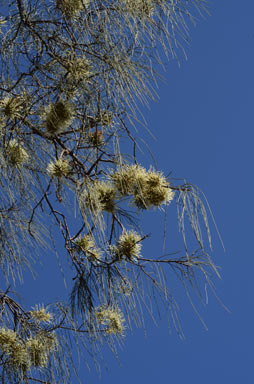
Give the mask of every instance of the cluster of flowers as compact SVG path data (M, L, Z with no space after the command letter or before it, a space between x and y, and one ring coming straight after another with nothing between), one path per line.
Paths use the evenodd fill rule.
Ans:
M73 17L79 14L84 7L85 5L86 7L89 3L89 0L56 0L56 5L66 17Z
M96 247L95 242L91 235L88 234L84 236L79 238L75 241L75 243L78 247L78 252L79 250L81 251L85 254L89 260L95 261L100 259L101 258L101 254L100 250Z
M82 80L83 81L87 80L91 74L91 64L88 59L80 57L80 58L71 59L67 60L67 67L69 72L71 76L71 79L78 82Z
M8 96L1 100L0 101L0 117L2 125L4 121L9 120L14 120L21 117L22 115L26 113L26 109L28 100L27 94L24 94L19 96ZM8 143L6 147L6 151L7 159L10 165L14 167L18 168L25 164L28 160L29 156L23 145L15 139L11 139Z
M30 315L34 321L39 322L45 322L47 323L51 321L52 316L48 311L47 313L44 307L36 306L34 310L30 311Z
M140 257L141 245L141 236L137 233L135 231L131 230L132 231L123 231L118 240L117 241L116 246L113 247L113 252L115 259L120 260L124 258L128 260L131 260L135 258L139 258Z
M152 207L158 207L164 204L170 203L174 196L174 193L163 174L152 169L147 170L139 165L125 165L109 175L109 181L105 181L97 180L86 185L80 195L80 200L81 210L83 208L95 216L101 214L102 212L117 213L116 204L117 199L126 196L133 196L132 203L139 209L148 209ZM139 234L132 230L123 230L115 245L111 247L112 257L115 260L131 260L138 259L140 256L142 238ZM96 254L95 258L99 259L100 252L96 249L93 239L86 237L79 239L77 243L82 251L87 254Z
M127 165L121 167L111 175L111 178L115 187L121 196L133 195L133 204L139 208L146 209L153 207L158 207L161 205L170 203L174 196L174 193L170 187L169 183L161 172L157 172L151 168L148 171L144 168L138 165Z
M18 143L14 138L13 140L12 140L8 143L7 152L8 163L17 168L23 165L28 161L29 157L28 153L27 152L22 145Z
M164 204L170 203L174 196L174 193L170 187L169 183L163 175L163 174L152 169L147 170L139 165L132 165L128 166L124 166L115 172L109 175L110 181L101 181L97 180L86 187L82 193L80 199L82 205L95 215L103 211L111 213L115 211L116 203L117 198L125 196L133 196L132 204L141 209L148 209L152 207L158 207Z
M98 324L105 326L106 328L105 330L107 334L111 334L122 335L124 332L125 327L124 326L124 320L125 322L123 315L121 311L118 307L99 307L95 312L95 314Z
M111 254L114 261L128 260L132 260L140 258L141 244L142 239L139 234L132 230L124 230L118 239L115 245L111 247ZM89 234L87 234L82 237L80 237L75 241L76 249L79 254L85 255L88 261L99 261L102 257L102 253L100 249L96 246L94 238Z
M49 353L54 351L57 346L56 336L45 331L41 330L34 336L31 336L24 340L13 330L5 328L0 328L0 349L2 353L6 355L6 361L9 366L15 369L19 369L26 371L34 367L44 368L48 366ZM46 312L44 308L39 308L30 312L32 318L37 322L49 322L52 316Z
M24 112L24 110L26 106L28 100L27 95L23 94L24 95L16 96L8 96L1 100L0 101L0 105L1 115L6 119L14 120L16 118L20 118Z
M45 123L47 132L51 135L59 134L60 133L70 125L74 117L74 109L73 105L68 102L64 100L58 100L58 101L53 104L53 103L48 106L45 112Z
M103 211L113 213L115 209L116 191L113 185L110 183L103 181L96 180L96 181L88 185L86 189L81 193L80 200L81 204L93 214L95 215L99 214Z
M48 173L50 177L54 177L61 178L68 175L69 174L71 169L68 160L64 160L60 158L60 159L55 160L50 162L47 167L47 173Z

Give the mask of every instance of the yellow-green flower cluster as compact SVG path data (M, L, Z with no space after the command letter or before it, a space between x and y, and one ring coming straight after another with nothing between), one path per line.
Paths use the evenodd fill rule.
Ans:
M124 256L125 257L129 259L138 258L140 257L141 245L141 237L134 231L123 231L117 242L117 244L115 250L116 257L121 260Z
M120 194L120 195L124 196L133 194L135 188L139 187L138 186L144 179L146 172L144 168L137 165L127 165L125 166L119 167L119 169L115 172L110 175L111 178L116 188Z
M99 213L102 211L104 211L112 213L115 209L115 205L116 191L113 185L107 182L101 181L95 181L92 185L87 188L82 194L81 199L86 208L90 210L90 212L94 213Z
M26 163L29 157L28 154L21 144L20 144L14 139L10 141L7 148L7 154L9 163L14 166L17 167L21 166L25 163Z
M25 345L19 342L16 332L9 329L4 328L0 328L0 350L8 356L8 364L16 369L20 369L25 370L29 369L31 365L30 363L27 349Z
M50 313L46 312L45 308L42 306L36 306L34 310L30 311L30 314L33 320L40 322L50 322L52 317L52 315Z
M67 160L59 159L49 163L47 167L47 173L50 175L48 176L60 178L69 174L70 170L70 165L68 161Z
M25 345L29 354L29 358L32 365L36 367L47 367L48 363L49 353L55 350L56 348L57 343L56 338L54 334L50 334L42 333L33 338L29 338L26 342Z
M85 81L88 79L92 72L91 71L91 65L88 59L84 58L76 58L74 59L69 59L67 63L68 70L71 75L71 79L73 79L76 81Z
M106 332L107 334L111 334L122 335L124 332L125 327L124 326L124 318L122 313L119 308L107 307L100 307L96 310L95 314L97 321L100 325L102 325L106 326Z
M21 113L24 107L24 101L22 97L20 96L16 96L10 97L8 96L1 100L0 101L0 107L1 113L4 118L13 120L17 118L21 117Z
M32 365L36 367L46 367L48 362L48 354L45 349L40 339L36 338L32 338L27 340L27 346L29 350L29 353Z
M140 191L137 191L134 196L135 204L139 207L144 208L148 208L153 206L157 207L163 204L170 203L174 196L174 193L170 187L165 177L159 172L157 172L151 169L147 172L144 184L142 184Z
M169 183L163 175L163 174L152 169L147 170L139 165L127 165L122 167L111 175L111 178L120 195L133 195L133 202L138 208L145 209L152 207L157 207L163 204L169 203L173 198L174 194Z
M61 10L63 14L68 17L72 17L79 14L80 12L83 8L83 4L87 5L90 2L87 0L56 0L57 7Z
M101 258L101 254L99 250L96 246L94 240L91 235L88 234L84 236L79 238L75 241L76 245L84 252L89 259L94 261L99 259Z
M53 351L56 347L57 343L56 338L54 334L47 334L46 332L39 334L34 337L31 337L26 340L20 340L15 331L9 330L11 329L0 328L0 349L7 357L7 363L15 369L21 369L24 371L29 369L33 366L40 367L45 367L48 365L48 361L49 353Z
M13 367L16 369L21 369L24 371L30 368L31 364L26 346L20 343L17 342L12 344L7 352L9 356L8 363Z
M74 115L74 110L72 105L66 101L62 100L60 100L55 103L50 105L49 105L45 114L45 123L47 131L49 134L54 135L60 133L70 125L73 119Z
M5 351L9 350L10 346L17 342L17 337L16 332L13 331L9 329L4 328L0 328L0 347L3 352L7 352Z
M96 186L96 190L99 196L99 199L102 209L103 210L107 212L113 212L115 208L115 203L116 193L115 189L112 185L105 182L98 182Z

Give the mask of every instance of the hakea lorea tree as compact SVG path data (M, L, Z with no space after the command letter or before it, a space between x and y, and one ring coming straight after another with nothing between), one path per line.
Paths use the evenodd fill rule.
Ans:
M162 301L174 319L176 307L162 276L170 272L168 265L186 282L195 282L196 271L200 271L209 283L209 269L217 271L206 251L201 228L205 228L210 243L210 235L205 208L197 188L190 184L176 185L153 167L146 169L138 162L135 123L138 119L138 105L148 103L153 97L153 85L156 80L154 64L160 63L159 52L163 49L168 56L175 56L175 50L187 37L187 23L206 10L206 0L10 0L0 7L0 69L1 73L0 96L0 261L2 280L0 296L0 352L1 378L3 383L38 382L44 383L69 382L71 354L68 339L74 339L79 347L84 346L90 355L95 355L104 339L114 350L114 340L123 336L133 321L137 325L143 324L142 303L149 299L149 292ZM73 282L70 302L58 302L48 307L36 306L32 309L23 309L11 290L15 278L22 279L22 269L29 268L35 254L45 251L57 231L61 234L63 244L72 268ZM182 257L149 259L142 252L142 245L147 235L142 232L130 211L141 214L146 210L162 208L170 204L175 204L180 229L183 235L184 251ZM186 217L195 235L197 248L188 250L185 229ZM124 155L123 143L128 141L133 155ZM78 201L74 221L73 208L69 201Z

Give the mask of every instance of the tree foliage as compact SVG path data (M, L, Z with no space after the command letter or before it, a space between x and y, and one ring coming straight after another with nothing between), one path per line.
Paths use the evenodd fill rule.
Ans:
M0 321L1 377L3 383L38 382L49 383L68 382L73 366L69 341L74 341L84 354L95 357L104 341L114 349L116 340L121 339L133 323L138 326L143 326L142 308L152 308L153 301L161 302L180 331L176 313L176 304L165 283L167 274L175 271L184 284L196 285L196 274L200 271L206 281L210 282L209 270L217 271L207 252L203 232L207 232L209 245L211 241L205 206L200 191L188 182L178 185L152 166L147 169L140 164L138 157L139 145L136 128L140 119L139 106L148 104L155 96L153 88L157 80L156 72L162 51L169 57L176 57L176 51L188 38L188 21L194 22L197 15L206 12L206 0L10 0L1 6L0 29L1 74L0 93L0 259L1 274L5 278L0 296L1 317ZM16 278L22 281L22 270L31 268L32 260L45 251L53 251L55 245L53 239L59 231L74 280L69 302L60 301L47 307L37 306L29 310L23 309L10 289ZM170 204L176 206L179 228L183 235L183 256L147 258L142 252L142 245L148 235L139 227L136 217L145 211L156 209L164 210ZM185 228L188 224L195 236L196 246L189 249Z

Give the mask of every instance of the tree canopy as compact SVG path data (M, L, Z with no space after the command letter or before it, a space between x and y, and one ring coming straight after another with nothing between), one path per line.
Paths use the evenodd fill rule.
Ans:
M218 272L208 253L211 241L204 196L197 187L184 181L179 185L152 165L147 168L140 164L139 153L142 147L142 130L136 128L143 122L140 106L146 105L157 96L154 90L158 77L157 69L163 62L161 56L176 57L176 53L188 40L188 24L207 11L206 0L10 0L0 7L0 73L0 267L3 278L0 296L0 347L1 378L3 383L37 382L46 383L68 383L74 368L70 340L86 355L95 356L104 341L114 350L117 341L125 335L132 324L143 326L143 308L152 309L153 301L165 307L180 333L175 301L166 284L166 276L174 271L185 285L197 286L201 275L210 284L210 272ZM49 306L35 304L33 308L23 308L13 290L15 280L23 282L23 270L32 269L32 264L46 252L53 252L60 245L53 240L60 233L61 245L67 256L73 282L69 301L64 297ZM183 251L181 256L158 255L151 259L142 253L142 246L149 234L143 232L136 218L145 211L159 209L164 213L169 204L175 206L176 217L183 240ZM195 240L190 247L188 239L193 233Z

